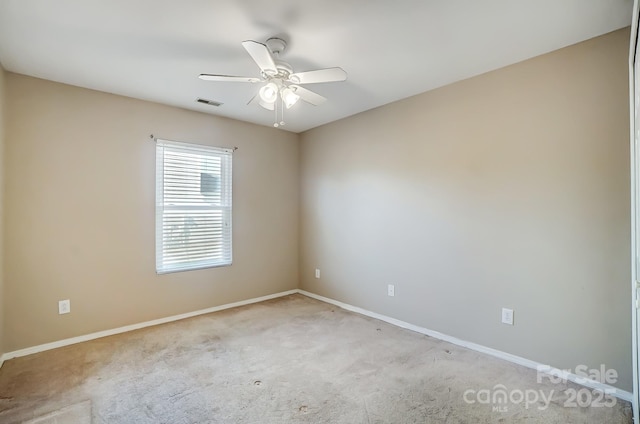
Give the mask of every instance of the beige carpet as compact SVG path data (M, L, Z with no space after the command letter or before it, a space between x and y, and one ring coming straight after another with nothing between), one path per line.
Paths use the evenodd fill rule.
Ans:
M24 422L24 424L90 424L92 419L91 414L91 401L85 401L77 404L71 405Z
M535 382L537 372L337 308L300 295L287 297L88 342L7 361L0 371L0 423L161 423L182 424L207 423L453 423L631 423L629 403L618 400L614 406L572 407L565 389L581 390L581 386ZM502 404L495 394L501 390L512 397ZM542 397L535 399L533 393L552 398L548 405ZM519 394L529 396L529 404Z

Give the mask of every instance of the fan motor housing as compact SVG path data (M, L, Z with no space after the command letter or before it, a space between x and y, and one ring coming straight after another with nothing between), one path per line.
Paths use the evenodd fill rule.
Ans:
M293 68L287 63L283 61L276 60L275 62L277 68L279 72L279 74L281 73L286 74L287 78L289 74L293 73Z

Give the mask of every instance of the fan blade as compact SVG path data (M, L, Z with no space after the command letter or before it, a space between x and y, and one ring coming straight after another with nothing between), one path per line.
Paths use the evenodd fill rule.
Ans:
M270 75L274 75L278 72L273 58L268 48L265 44L259 43L255 41L248 40L248 41L241 42L243 46L263 72Z
M306 84L317 83L332 82L343 81L347 79L347 75L345 71L338 67L318 70L298 73L291 74L289 80L294 83L299 84Z
M295 85L288 86L293 90L295 94L299 95L302 100L315 106L319 105L326 101L326 98L314 92L299 86Z
M208 81L231 82L248 82L253 83L260 82L259 78L252 77L230 76L226 75L206 74L200 74L199 77L200 79Z

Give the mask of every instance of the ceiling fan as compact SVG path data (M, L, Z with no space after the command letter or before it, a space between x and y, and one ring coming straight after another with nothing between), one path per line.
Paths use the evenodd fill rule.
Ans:
M321 83L343 81L347 79L346 71L338 67L295 73L289 64L279 59L279 55L284 51L287 45L283 39L274 37L267 40L265 44L250 40L242 42L243 46L256 63L260 69L260 77L250 77L210 74L200 74L199 78L207 81L265 83L247 104L251 104L256 102L265 109L275 111L275 118L274 127L284 126L284 108L289 109L300 99L314 106L325 102L326 98L301 86L305 84Z

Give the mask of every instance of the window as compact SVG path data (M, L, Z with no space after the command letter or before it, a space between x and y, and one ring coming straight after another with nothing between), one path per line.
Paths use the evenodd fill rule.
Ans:
M157 140L156 155L156 273L164 273L228 265L232 264L232 150L163 140Z

